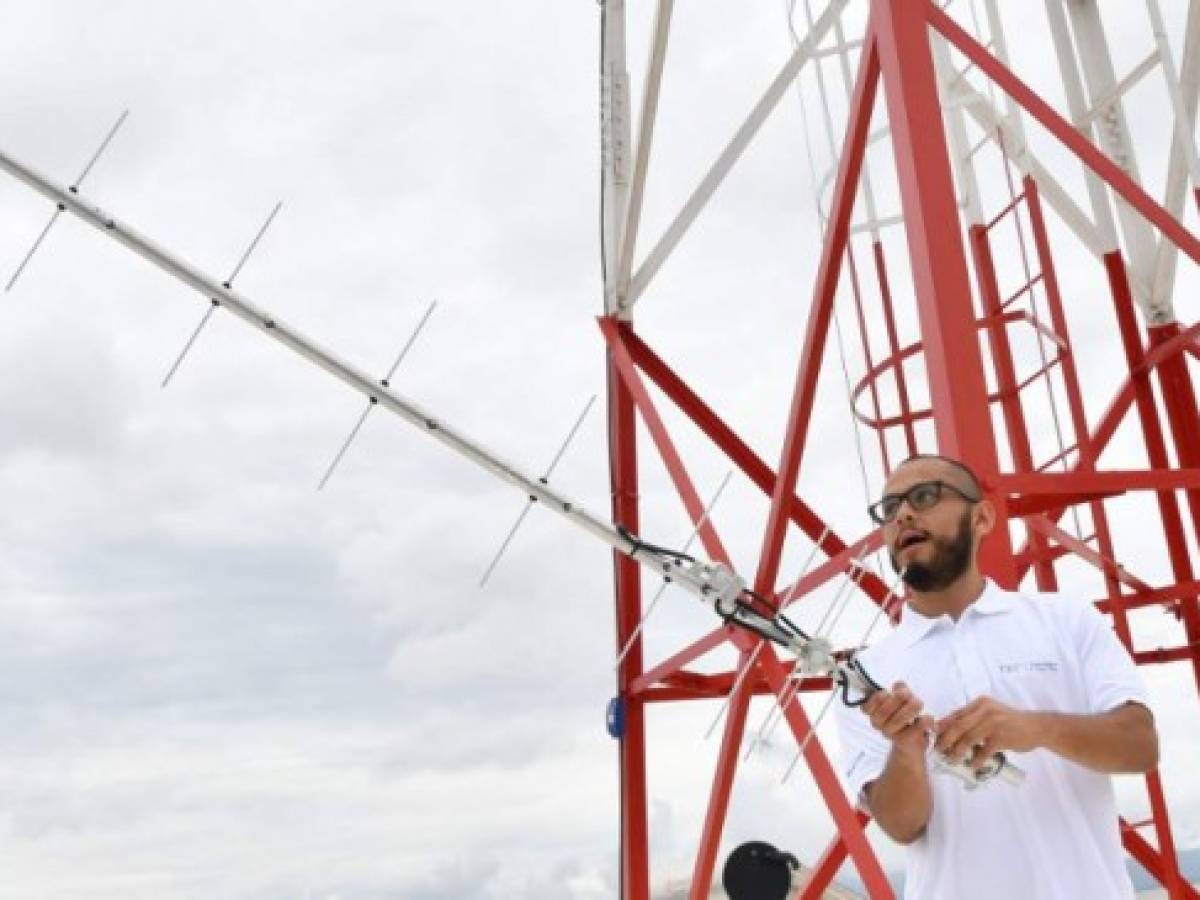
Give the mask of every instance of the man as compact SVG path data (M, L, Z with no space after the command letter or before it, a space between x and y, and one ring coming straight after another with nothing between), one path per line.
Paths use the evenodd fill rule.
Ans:
M892 563L911 590L899 626L858 657L877 683L893 687L876 693L859 709L836 705L850 788L888 836L908 847L905 897L915 900L1104 900L1134 897L1124 865L1110 773L1146 772L1158 764L1158 737L1136 667L1104 618L1090 603L1062 595L1003 591L982 576L977 567L978 544L996 525L996 512L969 468L949 458L921 454L898 465L870 513L881 525ZM1027 774L1019 788L995 779L969 791L961 780L930 768L933 751L979 768L998 750Z

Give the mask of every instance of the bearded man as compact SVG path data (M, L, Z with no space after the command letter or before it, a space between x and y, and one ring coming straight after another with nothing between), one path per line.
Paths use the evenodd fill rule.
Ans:
M910 590L899 626L857 657L877 682L886 686L858 709L837 705L848 782L852 793L892 839L907 846L906 897L915 900L1125 900L1134 896L1123 859L1111 773L1144 773L1158 765L1158 739L1143 684L1127 651L1093 604L1067 595L1004 591L982 576L976 563L980 541L995 527L996 513L969 467L946 457L919 454L896 467L871 513L882 528L892 563ZM1021 787L994 780L968 791L962 781L930 769L933 751L980 770L1000 750L1027 774Z

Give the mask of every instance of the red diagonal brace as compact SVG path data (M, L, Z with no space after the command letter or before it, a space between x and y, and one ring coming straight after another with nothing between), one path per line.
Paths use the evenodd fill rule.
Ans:
M772 495L777 479L769 466L634 332L622 325L622 338L638 366L729 458L743 473L767 495ZM787 510L792 521L814 541L820 541L821 549L832 558L847 549L847 543L823 521L800 497L793 493L789 499ZM877 603L885 602L888 594L887 586L876 575L868 574L861 580L861 588Z
M754 585L759 594L770 590L777 576L783 549L787 520L787 501L794 491L805 446L827 337L861 169L865 153L880 72L879 53L873 27L869 22L862 46L860 67L850 106L849 122L831 206L831 211L820 263L779 466Z
M608 344L612 360L626 385L692 521L710 559L731 565L729 557L709 517L705 516L704 505L649 395L627 350L619 337L619 328L615 317L599 318L600 329Z
M1074 128L1009 69L993 56L945 13L928 0L924 0L923 6L929 23L1026 111L1156 227L1183 252L1200 265L1200 241L1165 209L1157 203L1118 166ZM928 121L940 121L939 117Z

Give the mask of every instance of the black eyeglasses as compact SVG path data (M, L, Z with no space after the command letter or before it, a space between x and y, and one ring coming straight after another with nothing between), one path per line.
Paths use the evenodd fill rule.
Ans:
M886 524L894 520L902 503L907 502L914 511L922 511L932 508L940 501L943 491L947 490L972 503L979 502L981 498L972 496L941 480L917 483L904 492L897 494L887 494L880 500L868 507L868 513L877 524Z

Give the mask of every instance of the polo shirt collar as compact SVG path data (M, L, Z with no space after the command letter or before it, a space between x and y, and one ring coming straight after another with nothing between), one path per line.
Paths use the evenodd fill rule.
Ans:
M950 623L949 617L945 615L934 618L923 615L906 603L897 630L897 636L910 646L924 638L942 622ZM1011 611L1011 605L1003 596L1001 592L990 579L985 579L984 591L964 612L964 617L970 615L988 615L1003 614Z

